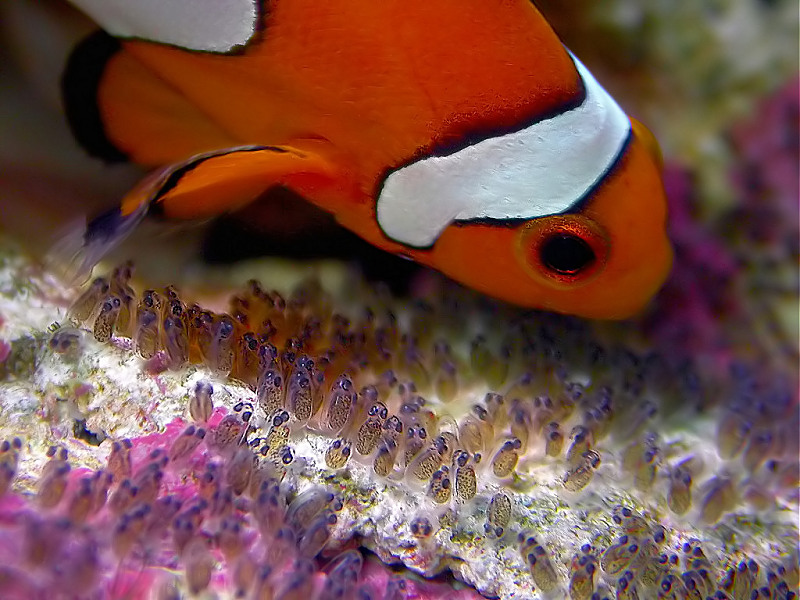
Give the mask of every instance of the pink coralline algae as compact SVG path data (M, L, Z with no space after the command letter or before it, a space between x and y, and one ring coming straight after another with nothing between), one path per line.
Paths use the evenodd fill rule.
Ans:
M11 344L0 336L0 363L4 362L10 354L11 348ZM4 319L2 315L0 315L0 334L2 334Z
M780 249L789 258L797 259L800 243L800 80L795 79L754 108L754 116L735 127L729 136L736 157L731 175L741 202L732 219L743 234L758 246L768 246Z
M657 299L658 308L648 320L652 333L661 343L695 354L702 353L726 352L729 348L720 324L721 318L737 314L742 309L736 287L736 280L741 268L734 254L719 237L700 224L692 209L695 199L691 173L676 164L668 164L663 171L670 213L669 229L675 252L674 266L669 278Z
M0 340L0 362L4 362L10 353L11 349L10 344L5 340Z
M674 162L666 165L664 175L670 214L669 230L675 249L675 263L669 279L656 300L656 308L645 322L658 343L695 356L701 355L726 365L734 351L753 346L751 335L768 319L771 302L782 296L796 298L798 253L800 249L800 207L798 186L800 179L798 80L794 80L757 106L752 117L735 126L727 137L733 159L730 176L736 204L710 223L701 223L696 212L699 201L691 170ZM788 354L796 356L796 340L784 342Z
M374 599L471 600L482 597L470 589L455 591L450 585L419 580L392 571L374 559L367 560L347 536L335 541L330 533L343 506L340 497L324 488L312 488L287 499L279 467L258 467L250 448L240 449L239 439L246 426L241 417L218 407L204 423L189 423L177 418L160 433L113 442L105 468L94 471L86 468L71 468L66 449L52 446L32 499L7 491L22 447L19 439L0 444L0 461L5 482L0 499L0 597L6 600L49 598L161 599L176 598L184 577L188 591L195 595L210 587L236 598L325 600Z

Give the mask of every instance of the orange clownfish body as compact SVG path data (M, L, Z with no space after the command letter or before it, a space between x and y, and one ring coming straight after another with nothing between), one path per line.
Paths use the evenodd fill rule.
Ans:
M561 42L529 0L383 0L379 2L298 0L72 0L109 33L89 38L72 55L64 81L66 109L77 137L93 154L159 168L124 198L121 208L91 224L84 237L84 256L93 260L149 211L180 219L208 217L242 208L272 186L285 186L334 215L340 223L378 247L426 264L473 288L520 305L598 318L623 318L637 312L661 285L671 265L671 249L665 233L666 206L655 144L644 126L632 121Z

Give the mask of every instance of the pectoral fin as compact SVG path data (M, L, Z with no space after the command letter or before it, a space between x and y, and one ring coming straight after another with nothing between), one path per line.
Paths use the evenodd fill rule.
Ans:
M68 261L67 277L73 281L88 277L93 266L110 250L125 238L148 213L156 213L167 218L184 219L203 219L234 211L251 202L271 187L279 185L289 188L301 195L313 196L316 191L331 186L337 180L337 170L324 158L318 154L287 146L247 146L224 149L195 156L186 161L154 172L126 195L120 206L92 220L80 235L73 234L59 245L54 253L57 262Z
M124 215L135 213L142 204L147 203L156 211L168 218L185 219L208 218L240 208L271 187L279 185L289 188L301 195L313 195L315 189L326 185L336 178L336 170L324 157L289 146L243 146L199 155L163 171L156 180L137 187L124 198L121 210Z

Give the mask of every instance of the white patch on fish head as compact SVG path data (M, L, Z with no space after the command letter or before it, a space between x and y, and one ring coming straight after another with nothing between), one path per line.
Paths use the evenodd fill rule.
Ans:
M69 0L89 16L110 34L116 37L141 39L175 46L190 50L223 53L245 45L255 33L259 12L255 0Z
M446 156L431 156L401 167L388 175L378 197L376 210L378 223L389 238L412 247L430 247L449 224L455 221L529 219L566 212L594 189L618 160L630 135L631 125L628 117L579 60L572 56L586 91L584 101L578 106L514 132L482 140Z

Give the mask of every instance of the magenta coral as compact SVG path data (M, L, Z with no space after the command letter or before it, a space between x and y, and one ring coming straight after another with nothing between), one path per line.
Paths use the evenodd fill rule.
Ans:
M303 493L288 503L273 470L266 473L238 467L227 443L217 443L212 450L208 442L233 415L218 407L206 422L209 436L187 447L183 441L201 429L176 417L162 432L114 443L106 470L70 469L66 450L54 447L39 484L56 472L65 474L65 491L44 504L41 491L36 502L12 492L0 498L0 560L0 596L5 599L96 597L113 599L173 596L166 593L177 585L182 570L190 592L197 593L211 585L217 591L228 590L234 597L295 598L302 588L304 598L323 600L359 598L479 599L470 589L457 592L447 585L406 578L395 574L376 561L364 561L361 553L333 541L329 531L341 506L334 495L318 487ZM236 490L237 479L245 484Z
M735 286L740 267L734 254L719 237L700 224L694 212L695 192L691 175L685 168L669 163L664 170L664 179L669 203L670 221L670 236L675 246L675 260L672 272L657 300L659 310L648 319L653 335L659 342L692 354L726 352L729 348L720 324L721 317L736 314L739 308Z
M735 155L735 160L731 175L741 202L736 221L750 239L759 245L779 248L796 259L800 244L800 129L800 80L793 79L755 107L753 116L734 127L730 137Z

